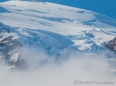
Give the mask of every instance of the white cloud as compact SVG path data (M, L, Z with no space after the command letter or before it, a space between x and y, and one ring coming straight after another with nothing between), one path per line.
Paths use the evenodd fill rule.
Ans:
M53 58L56 58L54 57L50 57L44 53L40 52L40 53L35 52L33 49L28 49L26 50L30 50L26 52L32 51L27 55L31 57L28 58L33 58L26 61L32 61L32 62L29 69L24 71L8 71L8 67L5 67L1 66L0 69L0 86L88 86L87 83L83 84L79 84L83 82L89 81L93 81L100 82L98 81L104 82L111 82L115 84L109 84L107 83L107 86L116 86L116 75L114 75L114 72L110 70L109 69L112 64L108 61L104 55L96 55L88 56L80 54L76 52L75 53L71 53L67 59L64 59L67 53L66 52L60 57L58 57L62 59L61 60L56 62ZM38 63L39 61L40 63L43 59L48 61L43 65L39 64ZM96 84L90 84L90 86L98 86L97 82ZM106 83L102 83L98 85L101 86L105 86ZM36 65L38 64L39 68L36 68L34 64L33 66L34 62ZM75 84L74 83L75 79L77 81L79 81L79 83ZM31 60L33 59L33 61Z
M43 1L41 0L8 0L11 1Z
M8 0L11 1L24 1L22 0Z

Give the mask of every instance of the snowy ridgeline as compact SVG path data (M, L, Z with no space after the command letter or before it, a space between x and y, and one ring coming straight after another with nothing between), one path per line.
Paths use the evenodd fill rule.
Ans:
M56 4L46 2L46 3L37 2L15 1L10 1L8 2L0 3L0 51L1 59L5 59L6 63L10 65L14 65L15 67L19 67L20 65L25 64L24 57L27 57L27 54L33 50L34 48L34 52L43 52L51 56L55 56L58 57L66 50L70 53L76 51L80 52L84 54L97 54L102 52L106 52L108 55L108 50L105 45L107 41L112 40L115 36L116 30L116 20L97 13L86 10ZM25 48L29 47L29 52L24 52Z

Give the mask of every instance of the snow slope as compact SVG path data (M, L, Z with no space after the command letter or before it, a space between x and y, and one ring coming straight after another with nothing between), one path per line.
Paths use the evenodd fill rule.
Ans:
M108 17L107 16L86 10L78 8L70 7L52 3L44 2L36 2L18 1L7 1L9 2L4 2L0 3L0 20L2 28L5 26L5 28L9 28L12 33L16 34L12 36L15 37L22 45L27 47L31 47L38 51L44 51L50 55L55 55L59 56L63 49L70 48L85 53L97 53L102 51L106 51L105 43L110 40L114 38L116 33L116 20ZM14 52L16 53L9 58L14 58L14 61L16 61L16 56L17 56L19 52ZM7 36L6 35L2 33L3 36ZM6 33L7 35L10 33ZM4 38L6 37L2 37L2 39Z

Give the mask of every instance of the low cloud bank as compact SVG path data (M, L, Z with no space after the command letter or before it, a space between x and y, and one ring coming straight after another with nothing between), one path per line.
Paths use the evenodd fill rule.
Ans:
M0 86L90 86L88 85L93 86L116 86L116 70L111 68L114 66L105 56L106 55L99 54L101 55L84 55L78 52L73 52L69 54L67 50L63 52L63 54L59 57L59 60L53 58L57 58L56 56L52 56L52 57L48 55L43 52L35 52L34 49L25 49L25 53L28 53L27 57L24 59L27 60L29 68L27 70L21 71L15 71L9 70L9 67L7 66L0 65ZM30 51L32 52L29 52Z

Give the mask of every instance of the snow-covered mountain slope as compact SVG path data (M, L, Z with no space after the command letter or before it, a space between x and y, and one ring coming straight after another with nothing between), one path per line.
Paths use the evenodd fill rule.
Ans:
M2 32L3 26L8 29L13 33L5 33L5 34L1 32L1 36L0 40L7 37L2 37L11 34L16 34L12 36L15 37L17 41L18 42L23 46L29 47L33 48L38 51L44 51L50 55L55 55L59 56L63 49L69 48L80 51L80 52L89 53L97 53L102 51L106 51L105 43L110 40L114 38L116 34L116 20L108 17L104 15L93 12L86 10L78 8L70 7L52 3L44 2L37 2L17 1L7 1L9 2L4 2L0 3L0 20L1 27ZM9 58L16 57L19 52L15 52L15 55L13 55Z

